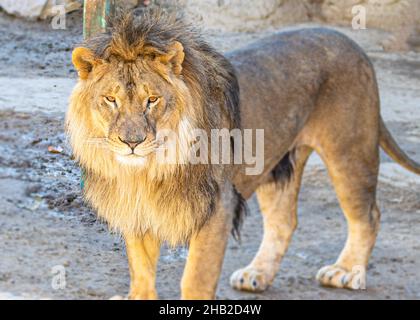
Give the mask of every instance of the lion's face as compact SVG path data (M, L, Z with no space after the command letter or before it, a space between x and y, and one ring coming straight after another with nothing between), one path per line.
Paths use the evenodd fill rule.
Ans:
M158 147L157 132L162 129L173 129L179 119L182 110L179 110L180 82L173 70L173 65L169 66L160 60L156 61L156 57L141 56L131 61L125 61L116 57L112 57L107 61L97 61L86 48L77 48L73 55L73 60L81 78L86 81L84 94L89 96L89 104L84 106L84 117L89 118L89 124L91 132L88 143L95 144L110 151L120 163L131 165L142 165L147 161L147 157Z
M173 87L154 72L148 72L135 63L112 66L108 66L112 71L106 74L96 82L94 104L90 106L95 125L97 125L97 132L102 134L99 138L103 138L104 146L114 152L118 161L128 164L141 164L145 158L157 148L156 137L156 131L168 125L174 110L174 102L176 98ZM133 75L127 77L127 73Z

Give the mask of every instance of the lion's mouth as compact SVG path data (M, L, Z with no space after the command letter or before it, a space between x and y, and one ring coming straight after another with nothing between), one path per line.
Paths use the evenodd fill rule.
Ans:
M117 154L116 156L116 160L120 163L124 165L135 166L144 166L147 162L147 156L141 156L134 153L130 153L132 154L125 155Z

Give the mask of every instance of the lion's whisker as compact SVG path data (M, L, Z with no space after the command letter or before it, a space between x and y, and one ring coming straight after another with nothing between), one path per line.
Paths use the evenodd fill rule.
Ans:
M86 144L94 144L98 145L101 144L105 144L109 141L108 140L107 138L90 138L85 141Z

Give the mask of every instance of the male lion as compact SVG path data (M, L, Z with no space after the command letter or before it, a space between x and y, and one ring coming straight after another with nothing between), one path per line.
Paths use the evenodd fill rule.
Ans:
M316 278L322 285L353 288L352 279L361 267L366 267L378 232L380 214L375 200L380 146L396 161L409 170L420 174L420 166L406 156L393 139L380 117L378 88L373 68L368 58L355 43L337 32L320 28L278 33L224 57L202 40L199 35L179 19L160 13L145 11L139 16L128 14L116 19L107 32L88 40L73 51L73 61L80 78L72 94L66 121L68 134L76 158L85 171L85 197L110 227L122 233L125 238L131 278L129 299L157 299L155 287L156 267L161 243L189 244L189 255L181 285L182 299L214 299L229 232L240 224L243 201L256 191L264 220L264 236L259 251L249 266L235 272L231 278L231 285L239 290L263 291L272 283L296 226L296 206L304 165L313 149L319 154L327 166L349 226L347 242L337 262L320 270ZM258 176L245 175L245 165L227 165L180 163L176 164L158 163L155 151L161 142L157 137L160 130L171 129L179 133L180 144L187 147L192 144L191 133L195 127L208 131L219 128L265 129L264 170Z

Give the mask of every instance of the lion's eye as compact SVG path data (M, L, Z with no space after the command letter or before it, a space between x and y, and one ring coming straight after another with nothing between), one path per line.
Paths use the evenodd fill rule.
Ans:
M158 99L159 98L155 96L151 96L150 98L149 96L148 102L151 103L155 103Z
M155 96L150 96L148 99L147 103L147 107L149 107L157 103L159 99L159 97Z
M117 104L116 98L113 96L104 96L103 98L106 103L111 107L113 108L117 108L118 107Z
M108 102L115 103L116 101L115 97L111 96L106 96L105 98Z

